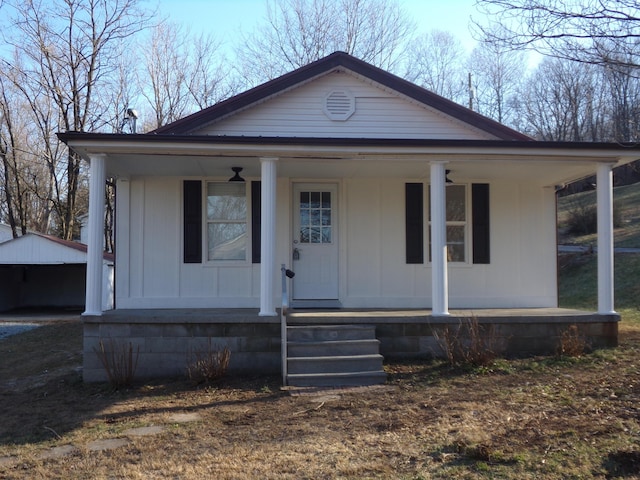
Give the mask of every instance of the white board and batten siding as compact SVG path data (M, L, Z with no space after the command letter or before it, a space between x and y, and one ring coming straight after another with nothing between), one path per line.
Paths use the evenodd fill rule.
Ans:
M162 177L133 178L118 187L120 203L117 208L119 225L130 225L127 239L120 237L118 261L120 266L117 287L119 308L258 308L260 264L245 263L226 266L213 263L185 264L182 259L181 179ZM354 178L340 180L339 297L344 308L431 308L431 272L425 241L425 264L407 264L405 260L404 185L409 179ZM542 189L515 182L492 182L490 186L492 211L491 236L491 264L475 265L471 263L449 265L450 308L479 308L554 307L557 303L555 283L548 281L556 276L553 189ZM276 264L285 263L295 269L295 261L291 261L291 178L278 178ZM273 282L279 282L279 272L275 269ZM277 287L274 302L278 303L280 293Z
M448 265L450 308L528 308L557 306L556 285L548 280L556 278L554 217L555 213L553 189L539 189L523 183L495 182L490 185L492 210L491 239L491 260L490 264L454 263ZM344 182L343 190L347 205L343 214L347 217L343 242L344 248L341 296L343 306L350 308L428 308L431 304L431 267L428 261L428 246L425 239L425 264L409 264L405 263L404 181L397 179L349 179Z
M246 262L223 265L205 261L197 264L184 263L182 255L182 178L170 177L134 177L118 181L118 197L117 220L120 227L116 232L119 247L116 266L120 274L116 276L117 303L119 308L258 308L260 293L260 265L251 263L250 257ZM286 198L278 204L288 205L287 179L279 179L279 198ZM278 222L288 222L283 211L278 214ZM279 244L289 245L284 236L279 239ZM274 282L277 278L279 271L274 273Z
M346 72L331 72L314 80L232 115L193 133L204 135L331 138L382 138L415 139L491 139L496 138L426 106L418 103ZM325 102L328 95L337 91L347 91L355 100L355 112L346 120L332 120L325 113Z

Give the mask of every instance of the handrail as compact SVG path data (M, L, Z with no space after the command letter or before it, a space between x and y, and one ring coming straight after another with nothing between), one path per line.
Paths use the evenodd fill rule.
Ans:
M281 353L282 377L283 385L287 386L287 318L289 306L289 301L287 287L287 278L292 278L296 275L294 272L286 268L285 264L281 264L282 280L282 293L281 316Z

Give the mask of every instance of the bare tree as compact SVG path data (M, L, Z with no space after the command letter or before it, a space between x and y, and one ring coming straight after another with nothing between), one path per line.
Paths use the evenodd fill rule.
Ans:
M188 59L186 50L188 46L180 27L168 24L161 24L155 27L147 44L142 47L145 68L140 83L149 84L150 89L142 89L142 94L150 105L155 117L153 121L153 129L182 117L186 112L188 93L186 86L187 82L186 77L187 63Z
M583 0L578 2L570 0L483 0L476 3L480 11L486 14L488 18L497 19L486 27L476 23L476 27L484 37L495 43L514 49L532 49L546 55L577 61L605 65L620 65L638 68L640 59L635 55L640 37L640 4L635 0ZM616 52L615 57L610 54Z
M12 228L13 235L24 234L29 230L46 231L49 225L52 204L51 200L52 182L45 162L41 161L38 123L34 123L30 104L16 85L17 81L9 77L10 70L0 73L0 157L2 161L1 176L4 201L2 205L3 213ZM41 118L34 119L41 122Z
M625 66L626 60L622 53L612 54L620 61L615 64L603 66L603 82L609 99L610 125L609 140L618 141L638 141L640 131L640 81L635 67Z
M544 60L523 86L522 93L522 114L526 120L526 132L541 140L564 141L593 141L601 139L605 122L606 112L603 102L604 98L599 94L603 90L598 67L555 59Z
M525 75L526 65L523 52L506 51L495 44L483 43L473 51L470 57L469 70L472 80L473 94L475 98L478 111L502 123L511 123L509 108Z
M389 71L397 67L402 56L404 43L413 30L413 24L396 1L388 0L269 0L267 4L267 16L264 24L256 29L236 51L241 75L249 85L273 78L293 69L306 65L336 51L343 51Z
M26 226L23 221L21 194L22 185L19 179L19 170L17 158L16 133L12 111L9 107L11 94L7 91L6 82L0 75L0 160L2 160L0 175L2 182L3 199L1 216L6 218L11 229L13 238L18 237L18 225L22 234L26 234Z
M228 68L229 62L222 53L222 44L209 35L200 35L193 38L190 53L190 65L188 79L188 89L191 101L195 109L203 109L231 96L240 91L243 86L235 75L233 69Z
M467 97L466 74L464 65L467 55L461 42L448 31L432 30L414 40L407 54L408 66L405 74L405 78L453 101L464 103Z
M223 71L224 60L219 43L210 35L193 36L182 26L174 23L164 22L155 27L147 41L142 46L144 68L138 79L139 89L153 113L153 119L147 119L145 128L157 128L210 105L227 97L236 90L230 75Z
M14 49L16 61L7 64L10 69L15 70L14 78L19 79L18 84L40 124L40 140L43 144L41 159L47 163L56 185L53 201L57 219L59 233L62 238L71 239L77 229L78 199L82 169L81 159L73 152L61 149L53 135L57 131L93 131L102 129L109 124L108 113L103 87L114 70L118 57L122 54L123 40L145 28L148 22L147 15L137 7L137 0L19 0L7 1L5 7L11 14L12 28L6 30L6 41Z

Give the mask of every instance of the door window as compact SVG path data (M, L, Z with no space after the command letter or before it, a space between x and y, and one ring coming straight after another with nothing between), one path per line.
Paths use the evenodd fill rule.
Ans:
M300 228L299 241L303 244L323 244L332 243L332 203L331 192L303 191L300 195L299 217L300 223Z

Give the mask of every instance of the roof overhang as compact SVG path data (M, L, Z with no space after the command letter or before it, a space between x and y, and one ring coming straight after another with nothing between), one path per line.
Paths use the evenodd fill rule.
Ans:
M426 178L429 173L428 163L432 161L447 161L455 181L492 179L521 180L552 186L572 181L593 174L598 163L606 163L617 167L640 158L640 145L629 143L556 142L500 140L363 139L357 138L245 137L144 134L138 135L82 133L71 132L59 134L59 138L88 161L95 155L106 155L108 175L119 177L144 175L230 177L230 166L242 166L245 177L260 177L260 157L275 157L279 159L278 168L279 175L300 178L329 178L390 176L413 178Z

